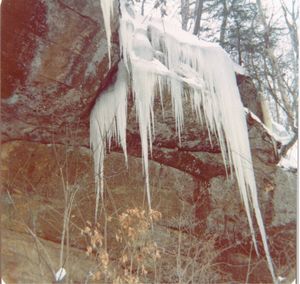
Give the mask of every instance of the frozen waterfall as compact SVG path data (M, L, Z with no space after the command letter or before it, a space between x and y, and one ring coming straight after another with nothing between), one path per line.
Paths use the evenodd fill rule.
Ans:
M167 22L160 18L145 22L137 17L133 17L125 0L120 2L122 14L119 31L122 61L119 65L119 72L116 82L98 98L90 117L90 140L94 156L97 190L97 209L99 197L103 195L103 166L105 153L113 138L121 145L127 161L126 144L127 87L130 86L134 99L139 127L148 204L151 209L148 167L148 158L152 150L152 143L154 132L154 98L157 94L161 97L170 94L172 98L173 111L179 140L181 132L184 127L184 117L183 100L188 95L199 123L204 123L211 134L215 135L219 140L225 166L230 166L231 173L235 173L248 219L253 241L257 254L258 252L251 214L253 208L262 238L265 251L271 273L275 283L276 279L268 247L266 234L258 202L257 191L253 168L244 109L240 97L235 78L234 65L226 52L218 45L202 41L190 34L175 28L173 22ZM108 26L111 10L111 5L108 0L101 0L108 40L111 32Z

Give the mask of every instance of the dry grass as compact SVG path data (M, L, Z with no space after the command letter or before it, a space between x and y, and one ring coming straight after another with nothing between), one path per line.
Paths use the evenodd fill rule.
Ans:
M85 252L95 260L96 264L90 276L90 280L98 280L115 283L139 283L148 281L147 277L148 271L157 266L157 262L160 258L160 252L156 243L151 239L153 222L158 221L161 217L160 212L152 210L149 212L139 208L133 208L125 211L117 216L118 226L115 235L115 240L119 243L118 256L111 256L104 244L104 237L99 223L93 225L88 221L82 233L88 240L88 245ZM108 216L106 221L111 222L112 217Z

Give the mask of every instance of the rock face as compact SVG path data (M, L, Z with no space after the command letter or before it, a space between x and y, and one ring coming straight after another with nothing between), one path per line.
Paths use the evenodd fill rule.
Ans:
M2 19L1 34L2 38L1 55L1 96L1 126L2 141L19 140L37 141L45 143L66 143L73 139L73 144L88 146L88 125L90 111L96 98L104 88L110 84L116 71L119 58L118 33L118 17L112 17L112 68L108 69L108 60L107 45L100 2L96 0L79 1L75 0L35 1L21 1L3 0L1 6ZM237 81L240 88L244 104L261 118L261 110L258 102L253 84L245 77L238 75ZM118 7L114 7L114 13L118 16Z
M113 17L112 69L108 69L107 46L99 0L14 1L4 0L1 5L2 20L7 26L2 25L2 66L6 72L2 72L1 131L3 143L1 149L1 204L4 213L1 217L4 232L5 259L2 263L4 280L39 283L40 279L53 280L53 270L58 270L60 250L57 244L61 242L65 210L70 207L67 238L70 249L70 262L80 257L80 269L75 265L69 272L71 281L83 283L90 274L90 267L96 264L96 260L84 259L82 252L88 245L87 240L81 233L88 221L93 221L95 202L94 181L91 154L87 148L79 147L89 145L88 131L89 113L98 94L110 84L116 70L119 57L117 30L118 24L117 17ZM188 100L184 103L185 124L180 143L176 134L171 99L167 93L163 99L164 112L158 97L155 102L155 136L149 170L153 208L162 213L162 218L154 224L154 238L160 247L162 258L161 268L158 272L152 268L148 281L175 283L191 281L189 267L201 267L194 281L244 283L250 268L249 283L268 283L270 279L265 263L251 254L251 239L246 216L234 176L224 166L218 141L213 135L210 140L205 125L199 126ZM281 276L286 276L285 271L294 273L296 238L296 175L276 166L278 160L276 143L263 126L248 113L246 117L261 208L270 242L271 253ZM118 216L128 208L145 208L144 179L142 169L140 141L134 106L129 96L127 139L129 158L127 168L119 147L113 144L105 163L105 202L101 212L101 230L105 230L111 261L116 265L117 253L123 249L115 238L118 231ZM49 271L49 262L41 264L40 274L33 273L24 277L24 255L35 262L46 255L41 248L37 249L38 256L25 250L23 255L19 256L20 249L14 250L13 246L22 247L33 244L28 237L28 231L35 240L44 238L43 245L50 251L51 267ZM237 76L237 80L244 104L261 118L261 111L255 90L247 78ZM109 223L103 216L111 216ZM227 263L227 265L216 266L216 263ZM10 279L13 268L16 274ZM153 273L158 274L160 278L154 278ZM27 271L35 266L28 265ZM230 245L224 250L224 243ZM233 269L237 264L240 270ZM9 140L28 140L15 142Z
M19 139L33 141L65 143L70 137L75 135L77 143L88 145L88 130L89 114L96 97L111 81L119 59L119 52L117 31L118 27L118 17L113 17L112 24L112 68L108 68L107 44L104 27L100 1L96 0L79 1L75 0L57 0L53 1L35 0L22 0L18 1L4 0L1 5L1 15L2 19L1 32L2 39L1 54L1 96L1 122L2 141L15 140ZM114 13L118 13L117 6Z
M1 268L2 270L2 279L5 278L6 283L52 283L55 273L58 269L57 264L59 261L60 245L49 241L41 240L38 242L31 236L27 234L19 233L7 230L2 230L1 234L2 256L5 260ZM93 264L93 261L86 259L85 253L80 250L72 248L70 251L70 260L73 264L69 274L72 275L72 280L79 282L86 277L86 273ZM43 254L43 249L47 249L47 254ZM3 271L10 271L3 276Z
M237 81L237 84L239 88L240 93L243 94L241 97L244 106L246 107L253 112L256 116L260 118L261 121L263 121L263 113L261 104L259 96L257 95L257 91L255 86L251 78L250 77L239 74L238 73L236 77Z
M1 197L2 215L2 225L12 237L11 241L5 232L4 240L7 245L5 252L3 278L11 276L12 261L16 270L15 279L24 279L23 261L21 250L15 250L11 247L13 240L16 246L32 242L26 233L30 230L40 238L48 241L43 243L51 253L50 257L53 269L58 269L59 250L57 244L61 242L64 214L70 199L65 197L76 192L71 208L69 230L70 262L74 256L82 270L70 269L70 279L82 282L89 272L89 267L94 267L96 262L77 253L76 249L85 250L88 244L86 239L81 233L88 220L92 221L94 217L95 203L94 183L91 153L84 148L42 144L29 142L10 142L3 145L1 151L1 172L3 193ZM200 277L208 276L207 281L219 282L230 281L244 282L248 269L251 239L244 207L241 201L235 179L227 179L224 170L214 171L208 176L199 174L193 166L199 163L223 167L220 153L190 152L196 162L192 165L189 173L184 172L184 168L189 161L178 156L167 153L172 151L162 147L161 151L167 162L160 156L159 162L150 161L149 166L153 209L162 213L162 218L154 224L154 238L159 245L162 258L160 278L162 282L178 282L178 276L171 268L177 267L173 262L178 254L179 238L182 249L179 256L186 257L195 249L193 244L204 244L213 255L200 254L202 260L195 260L196 267L202 267L207 262L225 263L218 272L211 270L204 270ZM276 266L294 275L296 236L296 175L286 171L258 158L254 155L256 177L259 191L259 199L269 238L271 252ZM112 217L107 225L107 244L112 263L117 260L118 252L123 249L114 237L118 232L118 215L130 208L145 208L147 203L144 188L144 178L141 170L142 160L129 155L128 168L125 164L123 154L112 152L107 157L105 164L105 214ZM269 283L270 277L264 261L252 255L250 281L255 282ZM40 274L36 272L26 274L27 279L39 279ZM36 259L35 252L23 251L30 260ZM45 269L43 263L44 279L51 279L51 273ZM240 265L239 273L231 269L232 265ZM106 226L101 212L101 231ZM14 261L9 257L12 253L18 256ZM45 251L38 251L44 257ZM229 247L224 250L224 243ZM219 246L223 248L220 253Z

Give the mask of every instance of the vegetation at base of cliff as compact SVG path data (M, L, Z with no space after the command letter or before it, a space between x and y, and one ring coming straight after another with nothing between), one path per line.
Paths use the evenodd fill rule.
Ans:
M229 226L221 233L204 233L205 229L198 226L200 220L194 217L195 211L186 216L185 200L178 200L178 213L160 213L168 206L173 206L164 199L164 204L158 203L157 209L149 212L146 205L143 189L138 189L134 198L126 199L125 188L110 188L104 192L104 201L99 211L99 221L95 224L87 220L93 220L95 193L87 188L93 189L93 184L89 184L91 179L87 179L78 174L80 163L77 155L73 156L79 150L67 151L65 155L55 145L57 158L55 171L57 191L51 191L52 186L36 188L34 192L27 192L25 175L33 169L30 165L20 167L15 179L6 185L7 204L6 209L10 217L5 214L4 218L10 218L10 229L20 231L24 229L35 245L30 245L30 251L37 252L37 256L22 254L28 256L26 265L33 264L35 270L27 271L28 275L37 275L31 283L38 283L41 279L47 283L53 281L55 272L63 267L67 273L63 283L70 283L78 281L82 283L187 283L245 283L247 279L252 282L268 283L271 279L264 258L256 258L249 233L240 237L239 224L245 223L245 214L241 213L235 216L236 233L234 238L227 238L231 230ZM281 228L267 228L270 238L270 246L276 269L279 274L285 276L295 273L295 228L292 224ZM106 178L106 182L113 181L123 174L123 170L116 167L114 162L114 168ZM48 239L57 242L57 249L52 254L51 246L43 240ZM41 259L40 265L36 266L36 259ZM74 257L75 250L79 254ZM17 233L11 233L12 238ZM41 173L37 171L39 179ZM263 246L259 240L259 247ZM79 274L78 264L81 268ZM162 192L158 195L162 198ZM166 223L171 221L173 225ZM39 208L37 202L41 203Z

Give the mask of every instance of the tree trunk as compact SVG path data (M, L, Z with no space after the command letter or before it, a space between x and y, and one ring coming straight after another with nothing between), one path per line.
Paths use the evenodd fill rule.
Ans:
M181 11L182 25L182 29L186 31L187 30L187 26L189 18L189 0L181 0Z
M223 17L220 32L220 44L223 48L224 47L225 39L225 35L227 24L229 12L227 6L227 0L223 0L222 2L223 6Z
M295 132L293 138L287 143L289 144L284 145L281 150L280 153L280 155L284 157L285 155L286 157L287 153L293 146L297 141L298 139L298 132Z
M193 33L194 35L198 35L200 30L201 17L202 17L203 6L204 0L197 0L196 4L195 13L195 23Z
M282 74L276 57L273 49L270 45L270 29L265 16L262 5L261 0L256 0L257 5L260 19L263 26L265 35L264 34L265 42L265 55L266 57L269 61L273 70L274 70L275 74L275 78L277 82L278 90L280 94L281 99L288 119L289 124L292 128L294 125L295 121L292 110L292 107L289 101L288 95L282 81Z
M242 63L242 57L241 42L240 28L238 25L237 30L237 45L238 57L238 61L239 65L242 65L243 61Z
M141 9L141 15L144 16L144 9L145 1L147 0L143 0L142 2Z

